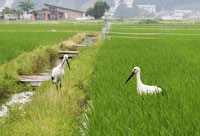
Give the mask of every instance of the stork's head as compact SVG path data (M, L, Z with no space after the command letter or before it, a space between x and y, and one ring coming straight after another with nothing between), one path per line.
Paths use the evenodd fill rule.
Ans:
M140 68L138 67L134 67L132 72L128 79L126 80L125 85L133 76L133 75L139 72L140 72Z
M136 73L140 72L140 68L138 67L134 67L133 70L134 73Z
M68 65L68 66L70 70L70 65L68 59L68 55L64 55L64 59L65 59Z
M68 55L64 55L64 59L67 60L68 59Z

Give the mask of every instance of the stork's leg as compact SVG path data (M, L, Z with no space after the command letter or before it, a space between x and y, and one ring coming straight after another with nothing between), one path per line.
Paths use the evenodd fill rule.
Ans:
M162 96L166 95L165 94L162 90Z
M62 86L62 85L60 82L60 90Z
M56 88L58 91L58 84L56 84Z

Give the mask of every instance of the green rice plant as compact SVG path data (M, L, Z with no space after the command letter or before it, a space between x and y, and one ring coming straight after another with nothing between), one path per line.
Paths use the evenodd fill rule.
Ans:
M76 33L64 33L66 32L61 33L57 33L39 32L0 32L0 64L2 64L7 61L9 61L16 57L20 54L24 52L28 52L33 50L33 49L38 47L41 46L53 45L62 41L65 40L71 36L75 34Z
M51 32L52 30L61 31L101 31L102 29L102 23L98 24L82 24L74 23L58 24L36 24L11 24L3 23L5 24L0 24L0 31L19 31L17 32L24 31L46 31Z
M14 58L16 57L23 52L28 52L40 46L51 45L55 45L53 44L59 43L65 40L69 37L75 34L75 32L84 31L97 31L97 32L101 31L102 26L101 22L100 24L86 24L88 25L77 23L68 23L48 24L37 24L37 20L34 24L26 24L28 23L22 24L12 24L4 23L0 24L0 65L7 61L9 61ZM56 30L56 32L52 32L52 30Z
M200 39L197 37L193 37L189 41L187 37L179 37L175 35L171 37L152 39L138 39L112 38L108 40L101 46L96 58L94 72L90 81L90 86L85 90L89 92L89 97L92 101L93 106L87 113L88 119L86 122L87 126L84 133L88 136L94 136L111 135L115 136L150 135L200 135L200 113L200 100L199 102L200 94L199 90L200 86L200 70L200 56L199 52L200 48ZM136 77L130 80L128 84L125 85L124 83L132 71L134 66L139 66L141 69L141 76L143 83L150 85L160 85L166 95L162 96L161 94L151 95L144 95L140 96L137 92L136 87Z

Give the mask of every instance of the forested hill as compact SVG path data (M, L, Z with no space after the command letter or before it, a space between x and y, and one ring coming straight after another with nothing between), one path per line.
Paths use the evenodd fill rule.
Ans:
M157 11L164 10L183 9L189 9L196 10L200 10L200 0L134 0L133 5L137 5L142 4L142 5L146 4L150 4L157 5ZM44 3L51 4L68 8L83 10L86 10L88 7L93 6L94 2L98 0L32 0L35 4L36 2L36 7L37 9L41 9L42 8ZM0 7L2 7L5 3L5 1L11 5L12 5L13 9L14 7L15 9L20 1L26 1L24 0L0 0ZM111 6L113 6L115 0L104 0ZM121 2L122 4L124 0L120 0Z

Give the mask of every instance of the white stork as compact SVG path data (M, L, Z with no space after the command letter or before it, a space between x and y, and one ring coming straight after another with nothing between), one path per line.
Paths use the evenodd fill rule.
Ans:
M68 60L68 55L64 55L62 62L57 66L54 68L53 68L51 77L52 79L52 83L57 85L56 86L56 87L58 91L58 84L60 81L60 89L62 86L62 82L64 77L65 71L64 73L65 63L66 61L70 70L70 66Z
M132 78L135 73L137 77L137 90L140 95L145 94L153 94L162 92L162 89L160 87L156 86L152 86L146 85L142 83L140 75L140 71L141 71L139 67L134 67L133 71L129 77L126 81L125 84Z

